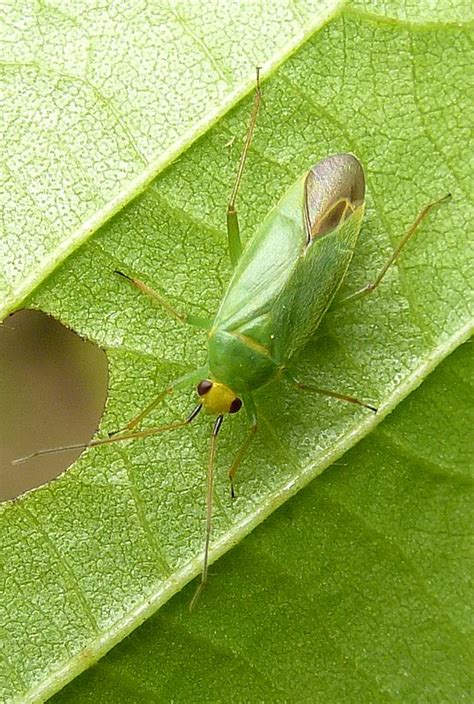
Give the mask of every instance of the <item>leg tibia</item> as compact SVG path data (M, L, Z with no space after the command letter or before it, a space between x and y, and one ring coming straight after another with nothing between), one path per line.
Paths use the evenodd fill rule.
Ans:
M388 259L373 282L366 285L361 289L339 301L337 305L355 300L374 291L379 285L385 276L390 267L396 262L400 254L407 243L415 233L422 222L429 214L432 209L450 199L452 195L448 194L443 197L429 203L423 207L412 224L396 246Z
M245 395L243 399L244 401L244 406L251 424L247 435L245 439L234 458L234 459L228 473L231 491L231 497L235 499L235 493L234 480L238 469L258 429L257 414L255 403L250 395Z
M176 309L159 293L139 279L127 275L115 269L115 273L129 282L136 288L143 293L162 309L171 317L183 324L187 324L202 329L209 329L211 322L207 319L197 317L187 313L181 312Z
M377 412L377 408L375 406L365 403L353 396L309 385L302 383L294 377L288 373L286 375L289 381L299 390L317 394L332 398L354 404L370 410L375 413Z
M161 403L167 395L171 394L177 389L198 382L207 376L207 368L203 367L175 379L148 404L140 413L135 416L123 427L118 430L109 432L109 437L117 435L119 433L131 431Z
M232 265L235 267L242 253L242 248L236 206L236 201L246 161L255 129L256 122L261 100L261 93L259 77L261 69L257 68L256 91L254 102L243 150L241 155L234 185L228 205L227 214L227 228L229 252Z

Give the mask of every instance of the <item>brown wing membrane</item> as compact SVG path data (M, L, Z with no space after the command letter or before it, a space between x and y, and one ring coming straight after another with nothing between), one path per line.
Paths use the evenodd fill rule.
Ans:
M350 153L333 155L324 159L310 169L305 181L305 225L309 243L315 237L324 235L333 230L359 206L363 203L365 195L365 181L363 169L357 158Z

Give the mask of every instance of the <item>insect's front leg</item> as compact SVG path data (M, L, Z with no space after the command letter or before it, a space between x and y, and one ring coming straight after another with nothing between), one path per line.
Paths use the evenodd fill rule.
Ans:
M246 139L239 163L236 178L228 205L227 212L227 229L229 252L232 265L235 267L242 253L242 247L236 205L236 200L240 185L245 164L254 132L258 113L261 101L261 93L259 76L261 71L257 66L256 87L256 92L253 107L247 132Z
M247 436L236 454L228 473L230 484L231 496L234 500L235 496L235 492L234 481L236 473L258 429L257 414L257 410L251 394L243 395L244 408L245 407L250 423L250 427Z
M400 254L407 243L415 233L422 222L429 214L433 208L447 201L451 198L451 193L440 198L425 205L418 214L415 220L401 239L373 282L367 284L359 290L337 302L336 307L355 300L371 293L377 288L385 276L390 267L396 262Z
M148 404L140 413L135 416L124 426L117 430L108 433L109 437L125 432L130 432L140 424L142 420L150 414L167 396L171 394L177 389L188 386L189 384L196 383L207 376L208 371L207 367L202 367L175 379Z

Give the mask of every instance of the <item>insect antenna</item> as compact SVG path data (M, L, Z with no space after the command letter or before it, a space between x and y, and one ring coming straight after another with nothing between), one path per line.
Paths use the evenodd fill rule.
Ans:
M214 481L214 472L215 458L217 447L217 437L223 421L223 415L219 415L214 424L211 438L208 467L207 480L206 513L206 523L204 552L203 567L201 575L201 580L191 601L189 607L190 612L194 609L200 596L206 585L208 576L208 569L209 549L211 532L212 520Z
M39 456L56 453L89 448L132 439L142 438L181 428L187 426L194 420L201 410L203 404L198 404L191 413L185 420L166 424L141 431L137 431L125 433L106 438L94 440L88 443L82 443L52 448L42 449L24 457L13 460L12 464L20 464Z

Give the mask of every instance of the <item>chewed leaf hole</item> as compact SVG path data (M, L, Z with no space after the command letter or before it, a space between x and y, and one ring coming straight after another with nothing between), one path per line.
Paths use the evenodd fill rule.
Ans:
M63 472L81 454L80 450L33 458L24 464L12 465L12 461L41 449L89 441L97 429L105 404L108 377L106 356L103 350L65 327L56 320L38 311L22 310L9 317L0 327L0 500L7 500L48 482Z

